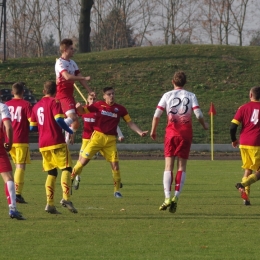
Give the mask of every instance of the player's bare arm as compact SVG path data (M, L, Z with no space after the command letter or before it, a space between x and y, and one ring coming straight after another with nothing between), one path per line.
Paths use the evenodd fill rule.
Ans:
M148 132L149 131L143 131L133 122L131 121L127 123L128 125L131 129L132 130L138 134L142 137L146 136Z
M79 103L76 103L76 105L77 113L81 115L86 113L81 103L77 102Z
M160 118L158 117L153 117L152 126L150 134L151 139L156 140L156 133L157 127L159 123Z
M9 152L11 150L13 142L13 130L12 125L10 120L4 120L3 122L7 138L8 142L4 143L4 146L7 152Z

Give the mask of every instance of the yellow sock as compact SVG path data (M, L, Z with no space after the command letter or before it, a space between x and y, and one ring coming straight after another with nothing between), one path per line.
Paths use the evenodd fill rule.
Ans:
M248 196L249 199L250 191L250 185L249 185L245 187L245 191ZM249 177L243 177L242 180L242 182L246 182L248 178Z
M14 176L14 178L16 193L17 195L21 195L22 193L23 188L24 184L24 173L25 173L24 169L20 168L16 168Z
M119 191L120 187L121 179L120 175L120 171L112 170L113 177L114 183L114 192L115 192Z
M55 188L56 180L56 176L51 175L47 175L47 177L45 185L47 200L47 204L51 206L54 206L54 198Z
M251 174L247 179L246 181L242 181L241 183L244 187L249 186L257 181L258 181L258 179L256 175L255 174Z
M71 172L67 170L63 170L61 176L61 185L63 192L63 199L68 200L70 199L71 180Z
M71 176L71 180L75 180L73 179L77 176L75 175L80 175L82 171L83 167L83 165L79 162L81 161L77 161L77 162L72 171Z

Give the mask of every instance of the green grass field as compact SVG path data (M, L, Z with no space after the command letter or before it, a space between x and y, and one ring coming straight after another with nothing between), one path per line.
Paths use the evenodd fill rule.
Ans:
M27 169L23 195L29 204L17 206L27 219L26 221L11 220L8 216L8 209L3 189L1 188L2 196L0 202L1 213L0 230L1 238L0 245L1 259L109 259L113 260L130 259L227 259L259 259L259 248L258 244L260 208L259 184L255 184L252 188L251 199L252 207L244 206L234 184L242 179L241 161L226 161L192 160L188 162L187 176L185 185L179 201L176 214L157 210L164 198L162 183L162 176L164 161L140 160L121 160L121 167L122 180L124 184L122 191L124 197L120 199L114 198L112 180L109 164L102 160L93 161L84 169L79 190L73 192L72 200L80 213L74 215L58 204L61 197L61 189L58 178L56 190L56 203L58 210L63 214L57 215L51 215L45 212L44 208L46 203L44 186L46 174L41 171L41 161L35 160Z

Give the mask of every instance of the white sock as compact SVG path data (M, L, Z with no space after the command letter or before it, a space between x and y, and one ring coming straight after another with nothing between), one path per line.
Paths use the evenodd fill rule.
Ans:
M13 181L7 181L6 184L6 193L9 206L9 208L16 209L16 200L15 185Z
M172 172L170 171L164 171L163 180L163 184L164 188L165 198L170 198L171 194L171 187L173 179Z

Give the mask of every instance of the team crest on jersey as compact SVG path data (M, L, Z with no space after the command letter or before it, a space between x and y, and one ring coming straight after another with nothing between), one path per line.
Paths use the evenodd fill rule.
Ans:
M114 111L115 112L117 113L119 110L118 108L115 108Z
M56 103L60 103L61 102L57 99L55 99Z

